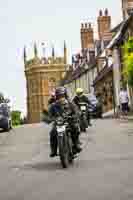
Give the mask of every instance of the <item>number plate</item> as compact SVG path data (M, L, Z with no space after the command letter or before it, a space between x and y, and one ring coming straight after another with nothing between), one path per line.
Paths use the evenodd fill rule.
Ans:
M57 132L60 133L64 132L65 130L65 126L57 126Z
M81 106L81 111L86 111L86 106Z

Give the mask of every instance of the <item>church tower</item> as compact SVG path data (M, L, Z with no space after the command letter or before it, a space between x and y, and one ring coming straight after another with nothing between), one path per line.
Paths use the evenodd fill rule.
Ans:
M66 72L66 69L68 69L67 59L67 55L66 46L64 47L64 51L62 56L60 57L56 57L54 47L52 48L52 52L50 57L40 58L38 54L38 51L36 43L34 45L34 57L28 61L27 56L26 47L24 47L23 57L24 59L25 73L26 79L27 99L27 113L28 123L37 123L41 121L42 111L48 107L48 100L50 96L52 91L59 85L61 80ZM65 54L65 58L64 60L64 56Z
M123 19L126 20L131 13L132 11L133 13L133 0L122 0L122 9L123 15Z

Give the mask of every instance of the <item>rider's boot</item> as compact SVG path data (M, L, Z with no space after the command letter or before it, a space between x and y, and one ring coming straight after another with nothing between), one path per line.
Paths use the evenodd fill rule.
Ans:
M50 157L54 157L57 156L57 145L54 144L53 146L51 145L50 144L51 150Z
M56 154L58 153L52 152L50 153L50 157L54 157L58 155Z
M54 157L57 156L57 139L56 135L52 134L50 136L50 146L51 150L50 157Z

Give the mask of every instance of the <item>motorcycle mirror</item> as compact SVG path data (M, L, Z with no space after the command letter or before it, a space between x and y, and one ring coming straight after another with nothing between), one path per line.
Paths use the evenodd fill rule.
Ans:
M50 124L51 123L51 119L50 118L47 110L43 110L42 115L42 121L46 123L46 124Z

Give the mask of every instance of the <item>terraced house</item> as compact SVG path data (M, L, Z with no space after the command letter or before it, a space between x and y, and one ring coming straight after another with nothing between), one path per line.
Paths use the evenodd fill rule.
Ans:
M97 19L98 36L98 40L94 38L94 31L92 26L91 23L87 23L81 24L80 34L81 36L81 52L77 54L72 56L72 65L70 70L66 75L65 79L62 81L62 85L63 84L67 87L71 94L73 96L77 87L82 87L88 93L94 93L94 81L98 75L99 72L104 61L101 56L102 53L112 39L111 26L111 17L108 12L108 9L103 10L105 11L99 10L99 15Z
M119 105L119 94L120 88L123 84L123 77L122 73L123 67L123 55L122 48L123 44L127 41L130 36L133 36L133 17L132 13L133 5L133 0L122 0L121 3L122 7L123 19L121 23L117 25L113 29L111 26L111 17L108 12L108 8L104 11L100 10L98 18L97 17L98 33L99 39L95 41L93 34L93 29L90 24L88 26L87 23L81 25L81 54L76 55L72 63L71 70L66 75L66 79L62 82L68 89L73 96L77 87L82 87L85 91L90 92L94 92L102 96L103 104L103 112L105 113L109 111L116 112ZM131 89L127 86L130 96L130 103L131 101L132 93Z
M106 47L100 56L103 61L103 62L102 66L98 65L99 69L100 69L98 74L95 80L94 81L94 86L95 90L101 92L103 96L104 104L104 111L110 111L113 109L116 114L117 112L120 104L119 100L119 96L120 88L121 87L125 84L125 81L123 76L123 72L124 62L123 64L124 59L123 48L122 48L125 42L128 41L129 37L132 37L133 35L133 0L123 0L122 3L122 7L123 19L120 24L119 24L111 30L112 35L112 39ZM127 83L127 89L129 93L130 99L130 104L132 104L132 89L130 89Z

